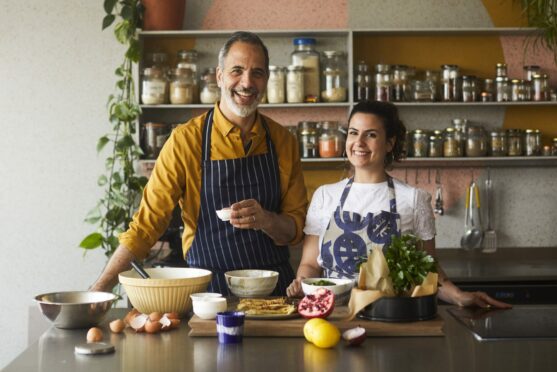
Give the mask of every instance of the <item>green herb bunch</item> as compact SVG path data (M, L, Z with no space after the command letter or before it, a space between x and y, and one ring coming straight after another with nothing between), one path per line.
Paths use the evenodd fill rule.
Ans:
M104 7L106 14L102 22L102 30L110 26L116 21L114 32L117 41L125 46L126 50L122 63L115 70L116 81L114 94L110 94L108 101L108 115L112 131L99 138L96 152L101 153L105 148L111 147L105 161L106 172L99 177L97 182L105 191L103 196L89 213L84 221L98 226L97 231L88 235L81 241L80 246L86 250L102 247L107 257L111 256L118 246L118 235L127 229L140 200L147 179L136 174L134 165L143 153L134 137L137 132L137 123L141 110L135 92L135 85L133 75L133 67L140 59L140 49L137 32L141 25L142 7L140 0L104 0Z
M437 267L435 259L422 249L422 241L414 235L406 234L399 237L393 236L390 244L386 250L385 256L390 273L395 294L399 296L406 294L414 287L421 284L429 272L437 272Z

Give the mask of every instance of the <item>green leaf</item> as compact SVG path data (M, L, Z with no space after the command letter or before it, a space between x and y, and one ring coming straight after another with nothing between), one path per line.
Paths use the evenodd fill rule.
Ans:
M129 30L129 22L125 20L123 20L115 26L114 33L117 40L122 44L126 44L129 38L128 32Z
M121 12L120 14L122 18L126 20L131 21L133 17L133 10L131 6L127 5L126 5L122 7Z
M140 47L139 43L136 39L132 38L133 39L130 39L129 47L125 54L127 58L128 58L133 62L137 63L139 61L140 57Z
M89 234L88 236L83 239L79 245L81 248L88 249L93 249L97 248L102 245L103 239L103 238L101 234L96 232L96 233Z
M117 2L117 0L105 0L103 5L104 7L104 9L107 14L111 14L112 13Z
M115 75L122 77L124 76L124 71L122 67L118 67L115 71Z
M111 26L115 19L115 16L111 14L107 14L103 19L102 24L102 30L104 30L110 26Z
M108 142L109 142L109 138L105 135L98 140L96 148L97 149L97 153L100 153Z
M107 177L105 176L107 175L103 175L99 176L99 177L97 181L98 186L102 186L101 187L105 185L108 181Z

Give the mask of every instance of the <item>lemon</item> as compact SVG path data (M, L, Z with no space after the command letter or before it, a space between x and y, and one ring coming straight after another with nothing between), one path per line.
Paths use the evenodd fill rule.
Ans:
M335 346L339 342L341 335L339 329L334 325L327 321L323 321L323 323L316 324L315 328L311 334L312 341L315 346L322 348L330 348Z
M320 318L314 318L307 321L304 326L303 329L304 336L308 342L313 342L313 333L317 325L322 324L320 323L326 322L324 319Z

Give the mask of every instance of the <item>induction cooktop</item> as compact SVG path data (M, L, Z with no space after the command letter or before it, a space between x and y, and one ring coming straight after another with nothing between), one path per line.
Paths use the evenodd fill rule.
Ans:
M480 341L517 340L557 340L557 306L533 305L515 306L511 309L495 309L461 308L452 308L448 309L449 313L473 333L475 338Z

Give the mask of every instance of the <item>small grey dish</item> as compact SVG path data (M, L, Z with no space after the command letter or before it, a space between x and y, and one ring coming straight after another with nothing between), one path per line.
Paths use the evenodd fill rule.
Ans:
M108 343L102 342L95 342L93 343L85 343L76 345L74 350L76 354L92 355L97 354L106 354L111 353L115 351L114 345Z

